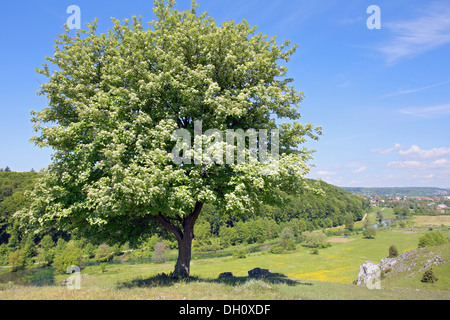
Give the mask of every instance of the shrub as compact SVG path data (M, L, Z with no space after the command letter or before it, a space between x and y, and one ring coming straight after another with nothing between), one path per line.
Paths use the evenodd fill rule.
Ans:
M105 244L101 244L98 248L96 253L95 256L96 260L100 262L101 263L108 262L112 260L114 256L113 250L109 245Z
M418 248L419 246L419 248L443 244L448 242L447 238L440 232L438 231L432 231L419 238Z
M61 252L57 253L54 259L53 265L58 273L66 273L69 266L74 265L80 265L82 260L82 250L73 244L68 244Z
M246 258L246 255L247 253L245 249L242 248L234 252L233 253L233 258L237 259Z
M425 271L422 277L421 281L427 283L433 283L437 281L438 279L434 274L432 270L432 268L430 268Z
M398 250L396 246L395 245L391 245L389 248L389 257L392 258L397 257L398 255Z
M167 261L168 260L167 253L168 249L168 245L165 242L161 241L156 243L154 249L152 257L152 262L155 263L163 263Z
M275 254L279 254L283 252L283 247L279 244L277 244L270 247L270 253Z
M311 250L311 254L319 254L319 252L318 248L314 248Z

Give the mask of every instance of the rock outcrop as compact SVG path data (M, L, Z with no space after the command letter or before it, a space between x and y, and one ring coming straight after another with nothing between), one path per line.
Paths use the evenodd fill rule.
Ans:
M407 251L396 257L392 258L388 257L381 259L379 263L377 264L369 260L364 262L360 267L357 281L357 285L370 283L375 280L379 281L392 275L402 273L408 278L420 273L422 273L426 270L446 262L440 255L424 248L408 251Z

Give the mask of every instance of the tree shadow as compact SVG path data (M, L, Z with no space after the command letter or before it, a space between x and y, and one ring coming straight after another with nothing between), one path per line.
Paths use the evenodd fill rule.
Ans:
M202 282L225 284L227 285L234 286L242 285L250 281L259 280L267 284L285 284L289 286L304 285L314 285L311 283L303 282L298 279L292 279L283 274L277 273L271 273L267 275L261 276L226 276L218 278L205 278L193 275L188 278L179 278L170 274L161 273L148 278L142 279L136 279L120 283L117 285L117 289L128 288L126 289L135 288L169 287L179 283Z

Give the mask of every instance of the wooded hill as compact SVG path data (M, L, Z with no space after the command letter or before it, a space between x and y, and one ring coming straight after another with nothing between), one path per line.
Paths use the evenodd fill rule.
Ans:
M260 242L265 239L277 237L282 226L291 225L297 235L301 232L343 225L348 214L352 215L354 221L361 219L365 211L369 208L369 204L363 197L352 194L340 188L321 181L311 181L311 183L319 184L324 193L323 197L311 194L307 194L297 197L286 195L282 206L264 206L259 214L242 216L222 215L219 209L206 205L203 210L197 223L196 232L199 238L212 237L222 237L230 244L245 242L247 243ZM31 189L39 175L35 172L0 172L0 243L7 243L13 222L12 217L15 212L28 205L31 201L23 193Z

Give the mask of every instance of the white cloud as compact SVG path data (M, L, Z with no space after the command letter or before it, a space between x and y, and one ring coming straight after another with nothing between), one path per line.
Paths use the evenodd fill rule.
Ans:
M371 152L374 153L383 154L381 155L389 154L395 150L397 150L402 147L401 146L400 144L396 143L393 147L385 149L381 148L377 149L372 149Z
M405 90L400 90L396 92L384 95L384 96L380 97L383 98L394 96L401 95L418 92L428 89L440 86L446 84L450 82L450 80L447 80L447 81L436 83L431 85L425 86L418 88L411 89Z
M443 147L439 148L435 148L427 150L424 150L417 146L418 145L413 145L407 150L399 150L398 152L400 155L409 157L410 156L414 157L427 158L435 158L444 156L450 154L450 148Z
M323 176L331 176L336 174L336 172L323 170L320 170L314 173L318 174L316 175Z
M387 167L400 168L415 168L420 167L422 163L418 161L413 161L410 160L406 161L394 161L387 164Z
M432 118L444 116L446 115L450 115L450 103L447 104L432 106L416 107L406 108L399 110L400 113L413 116L424 118Z
M423 53L437 48L450 43L450 6L446 3L442 1L441 3L436 3L424 8L420 11L420 16L414 19L387 23L383 23L382 26L390 30L394 36L390 41L380 46L378 50L384 54L388 63L393 64L399 60L406 57L413 57Z
M450 168L450 161L444 158L429 162L431 161L404 160L406 161L394 161L387 164L387 167L397 168L418 169L439 169Z
M363 166L359 168L351 171L354 173L359 173L363 172L368 168L365 166Z

